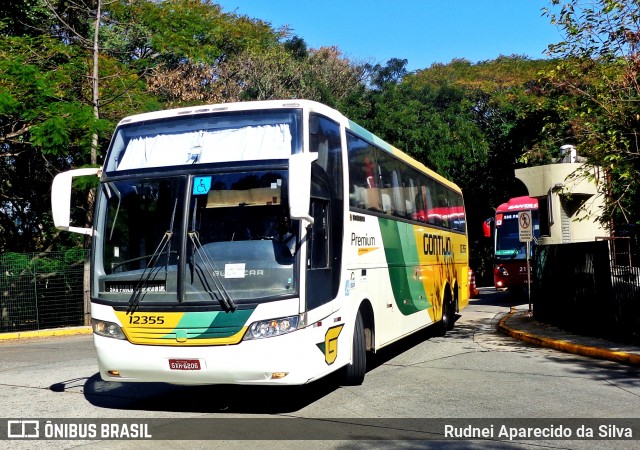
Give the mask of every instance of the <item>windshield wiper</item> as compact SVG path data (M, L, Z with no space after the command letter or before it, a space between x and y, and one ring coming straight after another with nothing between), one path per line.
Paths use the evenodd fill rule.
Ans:
M202 277L203 281L203 285L207 292L213 297L218 300L221 305L228 311L235 312L236 306L231 296L225 288L208 254L203 248L196 231L189 231L188 235L192 243L194 251L192 253L192 267L194 267L202 272L202 268L197 264L195 262L195 255L198 254L203 262L206 272L210 277L217 292L217 296L212 290L207 280L207 277Z
M171 253L171 242L173 235L174 222L177 205L177 198L174 203L174 206L168 230L164 233L159 244L154 252L151 256L148 263L140 277L136 286L133 291L129 301L129 306L127 310L127 314L133 314L137 309L140 302L144 296L144 288L148 283L154 273L154 267L166 248L167 250L166 255L165 272L167 272ZM162 270L159 266L156 271Z
M231 296L224 286L213 263L209 257L208 252L204 250L197 231L195 231L195 216L197 208L197 198L193 209L191 229L188 233L189 238L192 244L192 250L190 263L192 272L191 276L193 277L193 271L197 269L202 280L203 286L211 297L217 300L224 309L231 312L235 311L236 306ZM195 255L199 255L202 261L208 277L204 276L203 270L195 261ZM213 286L218 293L213 292L208 281L209 277L213 281Z

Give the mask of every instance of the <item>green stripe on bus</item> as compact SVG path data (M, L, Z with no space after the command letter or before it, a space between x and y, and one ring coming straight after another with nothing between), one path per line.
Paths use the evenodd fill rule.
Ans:
M232 336L240 331L247 321L254 309L249 309L245 310L237 310L233 312L186 312L176 327L176 329L181 329L188 330L190 338L210 338L214 337L219 338Z
M390 279L395 302L401 314L408 315L431 307L426 294L422 280L418 272L419 258L413 234L413 226L403 222L379 218L379 222L388 269Z

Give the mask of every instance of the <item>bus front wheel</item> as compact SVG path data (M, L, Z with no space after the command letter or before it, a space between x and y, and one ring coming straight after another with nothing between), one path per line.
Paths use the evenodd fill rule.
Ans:
M455 305L453 301L446 297L443 303L443 309L441 321L436 324L436 336L444 336L446 332L452 330L454 326L455 322Z
M355 324L352 345L352 362L344 367L344 384L350 386L361 385L364 380L366 369L366 348L364 326L361 312L358 312Z

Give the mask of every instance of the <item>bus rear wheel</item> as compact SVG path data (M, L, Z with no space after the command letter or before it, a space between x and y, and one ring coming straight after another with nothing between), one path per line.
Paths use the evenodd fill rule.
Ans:
M343 378L343 384L350 386L360 385L363 383L366 371L366 348L364 326L361 312L358 312L355 324L352 345L352 362L344 367Z

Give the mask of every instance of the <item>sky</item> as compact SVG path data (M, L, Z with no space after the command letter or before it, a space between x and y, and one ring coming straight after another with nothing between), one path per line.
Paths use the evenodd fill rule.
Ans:
M310 49L336 45L344 56L355 62L365 62L384 65L391 58L408 59L407 69L411 71L428 68L435 63L448 63L457 58L467 59L473 63L494 59L499 56L523 55L533 59L545 58L544 52L548 45L562 40L560 32L542 13L542 8L550 6L550 0L295 0L214 0L226 11L269 22L275 30L287 24L293 33L304 39Z

